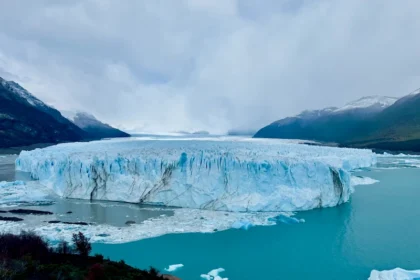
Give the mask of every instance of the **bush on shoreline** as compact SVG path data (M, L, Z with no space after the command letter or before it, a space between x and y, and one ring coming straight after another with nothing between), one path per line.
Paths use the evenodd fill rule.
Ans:
M41 280L45 279L76 280L94 280L133 279L146 280L165 279L153 268L147 271L134 268L127 265L122 261L118 262L114 262L108 259L104 259L103 255L88 256L91 250L91 245L88 239L80 232L73 236L73 246L64 241L60 242L56 248L49 247L47 242L37 235L31 232L23 232L19 235L7 234L0 234L0 279L15 280L26 279ZM73 254L77 252L80 254Z

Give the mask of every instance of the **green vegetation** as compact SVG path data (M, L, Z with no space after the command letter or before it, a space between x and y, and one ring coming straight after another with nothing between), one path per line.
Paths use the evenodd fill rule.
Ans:
M73 246L64 241L60 242L56 248L51 248L42 238L31 232L23 232L19 235L7 234L0 234L0 279L10 280L19 279L32 279L41 280L46 279L75 280L101 280L124 279L154 280L155 279L169 279L164 276L161 276L156 269L152 268L148 271L136 269L125 264L124 261L116 262L106 259L102 255L88 256L91 249L91 245L89 241L81 232L73 235Z

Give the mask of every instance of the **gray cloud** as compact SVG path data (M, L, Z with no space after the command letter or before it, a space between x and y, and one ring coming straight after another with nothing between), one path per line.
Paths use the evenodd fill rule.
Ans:
M40 98L60 109L71 110L85 110L112 124L131 129L151 131L204 130L220 133L232 128L257 128L277 119L308 109L339 105L362 96L374 94L400 96L420 87L420 39L419 0L400 1L380 0L326 1L285 0L273 1L244 0L116 1L99 0L37 1L14 0L0 2L0 74L18 81Z

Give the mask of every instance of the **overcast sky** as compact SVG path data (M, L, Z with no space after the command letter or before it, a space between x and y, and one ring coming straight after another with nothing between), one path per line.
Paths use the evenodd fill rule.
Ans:
M214 133L222 133L231 128L258 128L280 118L298 113L303 110L342 105L347 102L367 95L402 96L420 87L420 0L206 0L71 0L67 1L51 0L0 0L0 76L17 81L39 98L59 109L88 111L106 122L130 130L156 132L186 130L207 130Z

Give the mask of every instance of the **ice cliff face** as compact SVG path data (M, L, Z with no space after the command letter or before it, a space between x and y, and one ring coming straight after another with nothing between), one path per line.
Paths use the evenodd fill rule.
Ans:
M63 197L97 200L108 200L204 209L232 211L293 211L335 206L348 200L352 191L349 170L371 166L376 160L376 156L369 150L342 149L293 144L278 140L172 139L136 139L132 140L118 140L83 143L64 144L28 152L22 152L16 162L16 169L29 172L37 179Z

